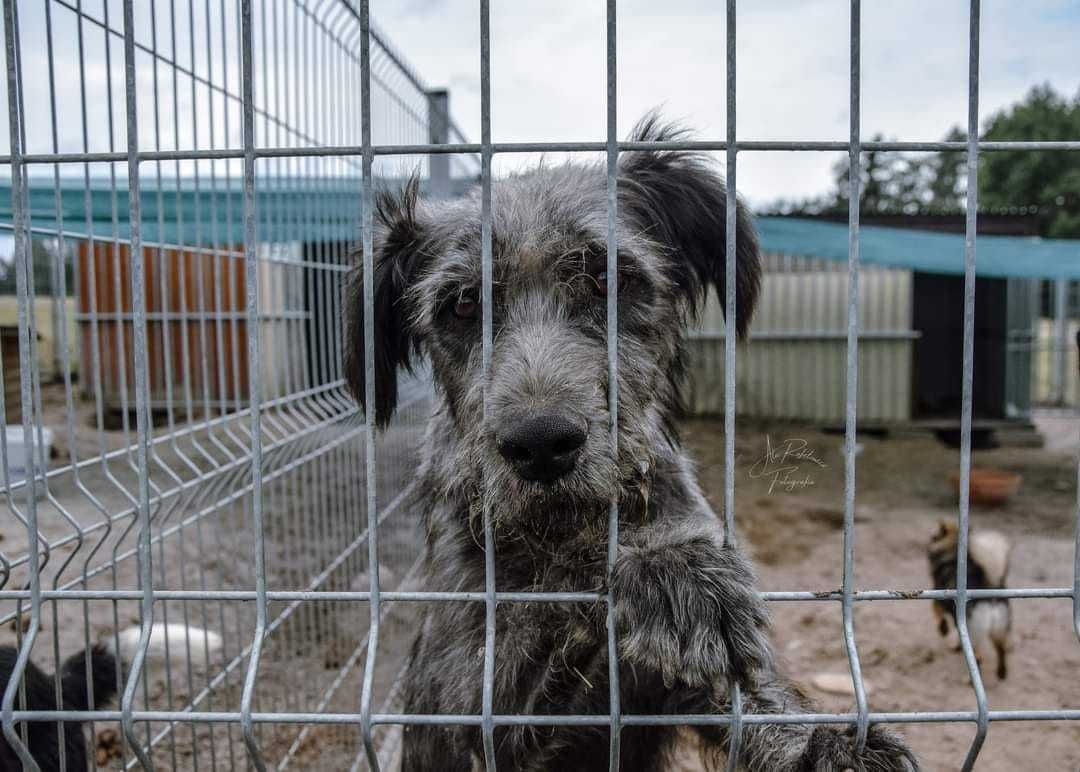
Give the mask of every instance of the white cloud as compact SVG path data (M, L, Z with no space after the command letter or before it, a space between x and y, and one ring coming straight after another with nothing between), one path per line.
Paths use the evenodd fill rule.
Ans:
M492 0L492 130L495 141L603 140L606 126L605 3L600 0ZM849 0L741 0L738 15L738 135L741 140L847 140L849 120ZM878 0L862 3L862 133L906 140L939 140L951 126L967 123L968 0ZM645 111L658 105L708 139L725 137L725 3L715 0L620 0L618 8L618 128L622 137ZM984 118L1022 97L1032 85L1047 81L1069 95L1080 88L1075 42L1080 39L1080 7L1075 0L983 0L980 116ZM479 0L372 0L372 19L428 85L450 87L452 111L469 140L480 140ZM359 143L356 82L328 84L319 69L299 80L274 76L295 69L295 36L263 41L261 9L255 29L256 103L278 104L278 87L291 104L275 107L296 123L301 94L314 100L323 122L320 141ZM828 188L837 153L740 153L738 187L753 204L816 194ZM111 36L111 69L105 68L105 33L89 22L83 26L86 55L87 133L91 151L109 149L107 83L112 83L113 148L125 146L122 39ZM41 8L32 4L21 17L29 152L48 152L52 147L46 42ZM83 133L75 15L53 5L59 146L62 151L81 151ZM210 146L210 92L180 75L174 111L170 68L159 65L161 147L192 147L198 125L198 147ZM186 18L177 18L176 57L188 68L194 46L194 70L203 76L212 64L217 83L228 73L231 92L239 91L235 17L227 2L225 56L218 31L207 50L204 23L197 18L193 40ZM386 106L391 101L376 87L374 132L377 142L425 142L422 129ZM137 55L141 145L154 147L153 73L149 56ZM215 146L241 144L238 101L228 102L229 133L224 133L225 100L213 97ZM166 57L172 57L168 5L158 0L158 45ZM273 145L296 141L259 119L256 142ZM495 164L497 174L536 162L535 155L499 155ZM138 40L149 44L148 16L139 4ZM381 164L415 168L420 159L382 159ZM0 78L0 116L6 124L6 91ZM280 19L282 27L299 23L296 9ZM221 30L215 9L211 27Z
M492 0L492 130L495 141L596 140L605 137L605 4L562 0L540 3ZM844 0L744 2L737 17L739 139L802 140L847 140L849 122L849 3ZM968 2L963 0L862 3L862 136L878 133L901 140L939 140L952 125L967 125ZM618 5L618 125L622 135L647 108L661 104L669 116L683 119L702 136L721 138L725 135L725 4L700 0L627 0ZM1080 8L1064 0L986 0L982 3L980 115L983 119L1020 98L1032 85L1047 81L1069 95L1079 88L1075 41L1080 39ZM416 0L402 5L392 0L374 0L372 15L430 84L450 87L453 113L471 140L480 135L479 22L476 0ZM835 154L805 153L740 153L739 187L753 203L817 193L828 187ZM497 171L532 162L533 158L499 157Z

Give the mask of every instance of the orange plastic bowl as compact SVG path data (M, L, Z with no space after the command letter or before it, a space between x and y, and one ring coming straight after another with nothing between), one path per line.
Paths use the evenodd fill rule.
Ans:
M971 469L969 485L969 495L972 503L991 506L1002 505L1018 491L1023 478L1020 474L998 469L976 467ZM959 472L953 472L950 477L951 484L955 494L959 497L960 485L960 477Z

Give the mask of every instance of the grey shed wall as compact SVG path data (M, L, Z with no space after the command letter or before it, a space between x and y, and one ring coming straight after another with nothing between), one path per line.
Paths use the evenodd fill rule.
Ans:
M748 342L738 346L737 411L740 416L800 420L843 424L845 413L847 267L846 263L767 255L761 297ZM910 421L913 345L911 292L913 276L909 270L862 266L859 281L860 345L858 415L861 423ZM688 342L691 357L687 404L690 415L710 415L723 413L724 323L720 303L712 296Z

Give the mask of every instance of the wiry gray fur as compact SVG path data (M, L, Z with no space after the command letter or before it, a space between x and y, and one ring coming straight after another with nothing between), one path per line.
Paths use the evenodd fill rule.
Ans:
M384 424L396 405L396 370L421 355L431 358L438 396L423 445L419 500L426 530L426 582L428 590L482 591L485 583L481 509L487 491L496 542L496 585L500 591L610 591L617 610L622 710L629 714L726 712L729 685L742 683L748 712L807 712L808 701L777 670L767 636L768 616L746 557L723 542L720 524L698 487L692 463L680 444L676 426L684 368L682 327L713 285L724 296L725 194L722 181L704 157L689 152L634 152L620 158L618 191L619 299L619 456L612 458L609 441L605 302L602 293L607 225L606 176L598 164L545 167L492 184L494 335L487 415L482 395L480 315L461 319L454 311L460 297L479 298L481 231L479 195L441 204L418 201L416 186L381 198L375 256L376 352L375 417ZM603 604L500 604L497 610L494 710L497 714L607 714L608 704L605 614ZM426 609L407 672L407 713L480 714L485 606L474 603L440 603ZM914 756L896 736L875 726L863 757L853 758L848 730L792 724L744 727L741 758L750 770L917 770ZM506 425L538 411L555 411L588 431L574 470L549 484L522 479L498 452L494 438ZM608 731L606 727L499 727L494 731L498 766L505 770L608 769ZM483 751L477 727L407 726L404 735L405 770L467 770ZM746 211L739 206L736 331L744 333L756 302L760 271L756 236ZM626 727L622 734L622 769L661 769L676 735L672 728ZM348 299L346 376L357 399L364 398L362 282L356 272ZM620 547L612 587L605 587L608 506L615 494L620 506ZM663 142L683 135L650 115L634 131L634 139ZM724 756L726 729L701 729L712 763Z

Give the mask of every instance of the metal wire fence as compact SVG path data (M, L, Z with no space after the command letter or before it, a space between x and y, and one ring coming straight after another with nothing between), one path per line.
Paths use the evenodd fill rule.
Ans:
M846 141L768 142L738 139L736 115L736 2L727 0L726 137L697 142L629 143L616 136L616 0L607 0L607 139L602 142L494 143L491 138L490 0L480 0L481 139L470 144L455 130L433 138L429 94L371 25L367 0L122 3L88 10L79 0L4 1L8 137L3 163L11 169L11 222L18 287L18 419L5 423L3 462L7 509L22 535L1 545L0 586L4 623L13 622L20 658L1 705L4 735L33 767L22 743L28 722L78 720L117 725L123 763L204 768L300 764L385 766L393 750L390 727L427 723L475 725L483 734L486 766L494 770L494 727L510 725L592 725L610 729L611 769L618 769L620 729L631 725L731 725L730 768L738 766L740 727L756 723L850 724L861 742L870 723L969 722L977 728L962 768L973 768L992 721L1080 720L1080 710L991 710L966 626L965 604L982 597L1072 599L1075 630L1080 636L1080 526L1073 586L975 590L966 583L971 446L978 153L1011 149L1080 151L1080 141L981 142L978 138L980 2L970 0L967 142L862 142L860 132L860 1L850 0L850 136ZM613 617L607 615L611 710L605 715L498 715L493 706L496 603L608 602L606 594L503 593L496 585L490 511L484 512L485 591L472 593L431 592L414 586L418 538L401 509L427 394L422 378L405 389L405 408L385 435L345 395L340 369L341 284L352 240L363 244L368 403L373 405L372 196L375 183L427 158L453 158L452 179L481 173L484 367L491 366L491 162L494 154L543 151L604 153L607 162L609 371L617 384L616 180L619 152L648 148L723 151L728 189L735 190L739 154L762 151L845 151L857 171L863 150L957 150L968 156L958 588L904 593L854 589L856 410L859 378L859 209L850 207L846 334L845 489L842 589L827 594L803 589L765 593L766 600L839 603L856 704L854 712L805 715L744 715L737 690L730 715L622 715ZM854 625L855 603L953 598L976 707L966 711L876 712L867 701ZM146 655L150 618L216 630L223 638L219 653L194 640L159 683L137 661L124 682L119 709L47 711L24 709L18 684L30 658L53 665L104 629L143 624L138 650ZM405 646L386 646L407 628L417 601L485 604L483 711L476 715L405 715L394 700ZM34 239L47 244L52 296L57 298L56 381L48 383L36 349ZM725 339L725 527L734 534L735 340ZM727 314L734 313L735 202L727 209ZM609 520L609 571L618 541L619 507L612 501ZM859 174L852 173L849 201L859 202ZM613 425L620 400L614 387L609 397ZM45 428L53 415L64 428L50 437ZM66 301L70 262L75 303Z
M123 725L101 762L149 761L170 768L244 767L245 727L213 717L191 724L191 717L227 709L317 713L354 708L368 631L366 619L330 592L356 600L368 592L368 526L380 525L382 580L391 588L408 587L415 571L417 535L401 507L430 387L422 377L404 385L406 409L379 440L378 463L364 465L364 418L341 386L340 286L360 234L361 164L357 157L320 155L320 148L361 143L361 110L366 140L404 145L464 140L447 112L446 92L428 91L400 54L346 2L275 0L252 4L207 0L102 4L48 0L4 5L6 53L4 162L12 170L5 229L13 240L19 323L4 336L5 430L2 444L7 525L0 559L1 623L21 653L55 674L65 658L144 615L221 635L220 651L191 633L160 674L133 671L119 710L90 720ZM266 762L307 765L316 740L323 764L348 766L357 756L360 738L350 728L259 724L255 733ZM372 173L389 181L418 171L431 193L446 195L478 172L477 159L464 153L429 164L426 155L386 159ZM27 736L18 712L27 707L13 677L2 714L9 739ZM282 155L257 159L233 148L276 147ZM399 663L383 654L381 682L390 686ZM145 720L146 710L163 710L174 718ZM391 632L402 619L381 608ZM371 43L362 61L358 44L361 33ZM52 351L37 350L43 332Z

